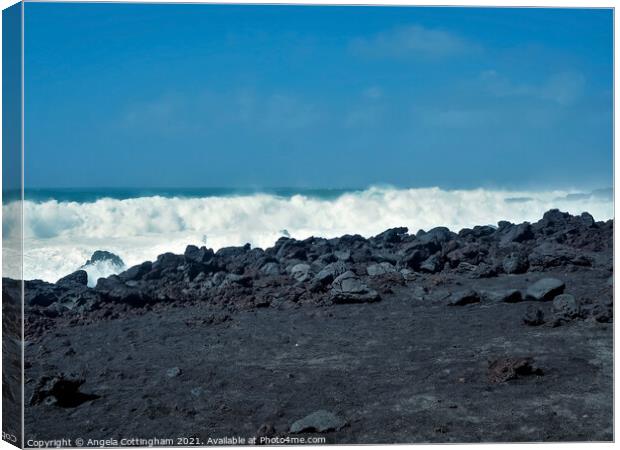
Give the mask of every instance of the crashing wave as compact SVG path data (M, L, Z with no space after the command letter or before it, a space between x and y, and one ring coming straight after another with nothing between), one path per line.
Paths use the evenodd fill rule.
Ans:
M53 281L79 268L95 249L104 248L122 257L127 266L154 259L157 255L169 251L179 253L189 244L203 245L208 236L208 246L214 248L249 243L253 246L269 247L281 236L284 229L291 237L302 239L311 236L333 237L345 234L358 234L368 237L395 226L407 226L413 232L442 225L456 231L479 224L493 224L505 218L515 223L538 220L546 210L556 208L575 214L588 210L598 221L613 218L613 201L607 196L574 196L575 191L515 191L482 189L466 190L444 190L439 188L403 189L373 187L366 190L345 193L335 198L320 198L301 195L283 196L265 194L196 198L145 197L119 200L107 198L87 203L50 201L24 203L24 278ZM16 202L3 205L3 230L5 237L19 234L19 206ZM111 274L112 267L103 267L100 273ZM529 201L510 201L516 198L527 198Z
M107 277L113 274L119 273L126 269L125 263L123 261L119 256L111 252L100 250L96 250L88 261L82 266L80 268L87 272L88 278L88 286L95 286L98 279Z

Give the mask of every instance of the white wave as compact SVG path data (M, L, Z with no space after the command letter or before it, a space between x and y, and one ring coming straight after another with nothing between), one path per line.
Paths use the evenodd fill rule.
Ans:
M106 260L101 261L97 261L94 263L80 267L87 272L88 278L88 286L94 286L99 278L104 278L114 274L120 273L128 268L124 265L114 264L113 262Z
M249 243L253 246L270 247L287 230L293 238L301 239L311 236L333 237L345 234L359 234L368 237L395 226L406 226L413 232L438 226L447 226L453 230L484 224L496 224L500 219L514 222L537 221L548 209L557 208L575 215L588 210L598 221L613 218L613 204L610 198L574 196L577 191L510 191L479 189L469 190L443 190L438 188L410 189L375 188L349 193L330 200L303 196L281 197L265 194L229 197L182 198L146 197L122 200L104 199L87 203L47 201L38 203L28 201L24 202L24 232L25 236L24 277L53 281L77 269L98 249L107 250L117 254L130 266L155 257L166 251L181 253L188 244L202 245L206 235L206 245L213 248ZM14 236L18 228L18 204L3 205L3 236ZM9 269L5 276L15 276ZM104 275L92 273L91 277Z

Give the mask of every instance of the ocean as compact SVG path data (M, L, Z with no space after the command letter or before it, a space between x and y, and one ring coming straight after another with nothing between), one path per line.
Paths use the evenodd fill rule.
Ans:
M30 189L25 192L24 213L24 278L53 281L82 267L95 250L107 250L121 257L124 266L101 263L86 266L91 286L99 277L107 276L166 252L182 253L188 244L205 245L214 249L247 243L262 248L270 247L281 235L301 239L313 236L334 237L346 234L358 234L368 237L395 226L407 226L412 233L437 226L446 226L454 231L477 225L495 225L501 219L516 223L539 220L547 210L555 208L575 214L587 211L597 220L613 219L613 193L611 188L588 192L576 190L497 190L487 189L449 190L436 187L406 189L382 186L363 189L231 189L227 188L179 189ZM19 205L14 196L5 195L3 201L3 243L19 236ZM19 268L5 262L15 260L15 249L7 245L3 248L5 265L3 276L19 278Z

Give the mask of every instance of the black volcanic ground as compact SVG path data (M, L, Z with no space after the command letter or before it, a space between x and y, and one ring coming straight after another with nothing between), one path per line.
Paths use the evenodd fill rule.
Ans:
M168 254L98 282L96 288L86 288L86 273L81 270L53 284L36 281L26 282L26 439L74 439L171 438L195 437L200 442L222 437L325 437L327 443L380 443L613 440L613 349L612 250L613 222L595 222L590 215L573 216L554 210L532 225L500 222L497 227L482 226L453 233L443 227L410 235L405 228L391 229L375 237L345 236L335 239L312 238L302 241L283 238L267 251L245 247L212 250L190 246L183 255ZM11 299L19 299L19 283L4 278L5 316Z

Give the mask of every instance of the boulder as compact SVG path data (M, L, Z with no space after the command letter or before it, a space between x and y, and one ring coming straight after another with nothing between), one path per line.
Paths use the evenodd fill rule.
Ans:
M536 326L541 325L545 322L544 317L544 312L538 306L534 305L528 305L528 306L522 318L523 323L530 326Z
M418 249L416 244L407 248L403 250L402 255L399 260L399 265L404 268L409 268L415 270L419 270L420 264L428 258L431 254L425 249Z
M24 289L25 303L34 306L46 307L58 301L62 290L57 288L53 284L37 280L27 281L24 284ZM19 288L19 294L21 297L21 285Z
M236 287L240 286L245 287L251 287L253 283L252 278L246 275L241 275L234 273L225 274L225 276L220 284L220 288L227 288L232 286Z
M85 383L84 379L74 374L66 375L62 373L54 376L44 376L39 379L32 396L30 400L30 405L36 405L43 402L65 408L74 408L85 402L99 398L99 396L80 392L80 387Z
M518 358L501 358L490 362L488 369L488 379L490 383L501 383L524 376L535 375L541 375L543 374L542 370L534 366L534 359L527 357L520 357Z
M503 220L502 220L498 222L497 226L497 230L501 232L514 225L511 222Z
M311 278L310 265L303 263L294 265L291 269L291 275L296 281L301 282L305 282Z
M276 257L281 260L306 260L307 256L306 247L304 243L297 241L293 239L284 238L280 238L277 242L275 247L276 249Z
M242 246L238 246L222 247L216 252L216 256L225 259L232 259L237 257L242 256L246 253L251 250L251 244L247 243Z
M471 234L477 238L493 235L496 231L496 228L490 225L477 225L471 230Z
M394 244L395 243L400 243L407 234L409 229L406 227L399 227L397 228L392 228L387 230L372 238L374 240L381 241L384 243Z
M450 251L446 255L447 261L450 267L455 268L459 266L459 264L464 263L475 265L479 264L483 259L487 252L487 249L480 245L475 243L468 243L468 244Z
M326 285L330 283L339 276L347 272L347 265L341 261L337 261L339 262L334 262L327 265L322 269L318 272L315 278L321 283Z
M318 265L324 266L337 261L337 259L334 254L330 252L331 253L326 253L321 255L316 259L315 263L320 264Z
M278 263L274 262L268 262L262 266L259 270L262 274L269 276L277 276L281 274L281 269Z
M372 302L380 300L379 294L375 291L369 288L362 282L360 278L351 271L347 271L335 279L332 284L331 295L331 299L333 303L361 303Z
M586 212L583 212L579 217L581 220L584 226L588 227L592 227L595 226L595 221L592 215Z
M514 303L522 301L522 295L520 291L516 289L503 289L505 290L491 291L485 291L483 295L484 299L494 302L499 302Z
M438 227L426 232L420 230L416 235L416 239L410 243L406 244L399 252L399 262L400 266L410 268L417 271L422 263L432 255L441 250L443 244L451 240L457 234L450 232L446 227Z
M418 240L422 243L427 244L432 243L438 245L449 241L458 235L452 232L446 227L436 227L425 233L421 233L418 237Z
M93 253L91 257L83 266L93 265L98 262L102 262L107 261L112 264L121 267L125 265L122 259L117 255L113 253L106 251L102 250L98 250Z
M567 294L561 294L554 298L553 303L553 309L556 316L561 319L568 320L574 319L580 315L580 305L577 299L573 295Z
M331 412L323 410L319 410L310 414L303 418L293 423L290 428L290 433L315 432L320 432L337 431L345 427L348 424L346 420Z
M531 265L539 267L543 269L547 268L563 266L570 264L581 266L589 266L593 263L589 258L584 255L580 254L573 248L566 245L548 242L546 242L535 247L531 252L529 256L529 260Z
M497 271L496 267L486 263L480 262L470 274L470 278L488 278L492 277L497 276Z
M563 293L566 285L561 280L554 278L543 278L528 287L525 296L525 300L533 300L542 301L551 300L558 295Z
M152 270L152 264L149 260L141 264L133 266L127 270L123 272L118 275L121 279L125 281L134 280L139 280Z
M197 246L192 245L188 245L185 250L184 255L186 261L201 263L206 263L213 258L215 254L212 249L208 249L205 247L198 248Z
M228 247L228 253L222 254L218 251L214 259L205 264L210 272L214 272L218 270L224 270L241 275L249 268L254 269L261 266L267 260L276 262L275 258L266 255L262 249L258 248L251 249L248 243L242 247Z
M502 262L502 268L506 274L519 274L524 273L528 270L529 264L528 258L525 254L519 253L511 253L504 258Z
M397 272L396 268L391 264L387 262L383 262L378 264L374 264L367 267L367 272L369 276L373 277L387 274Z
M141 307L153 300L150 296L139 284L139 282L133 281L124 282L119 276L113 275L107 278L100 278L95 286L95 290L101 294L105 298L112 301L121 303L136 307Z
M79 285L86 286L88 282L88 275L86 271L82 270L77 271L72 273L60 279L56 283L57 285L66 286Z
M351 258L351 252L348 250L342 250L340 251L336 251L333 253L336 259L340 261L349 261Z
M421 272L432 273L436 273L442 270L443 266L443 261L439 255L436 254L431 256L421 263L419 268Z
M510 244L515 242L520 243L532 239L534 236L531 225L527 222L517 225L512 225L506 226L500 229L500 246L506 246Z
M156 260L152 265L152 270L160 270L169 268L171 269L175 269L184 263L184 257L180 255L176 255L170 252L168 252L158 256Z
M455 274L456 273L469 276L471 278L475 278L474 274L478 266L476 265L465 262L461 262L456 266L455 270Z
M463 291L454 293L449 297L448 301L448 305L453 306L461 306L480 302L480 295L476 291L472 290Z
M613 322L613 302L604 300L593 305L593 306L589 313L592 318L598 322L605 323L609 323Z
M558 209L552 209L544 213L543 218L537 223L540 227L545 228L561 226L567 223L571 216L568 212L562 212Z

